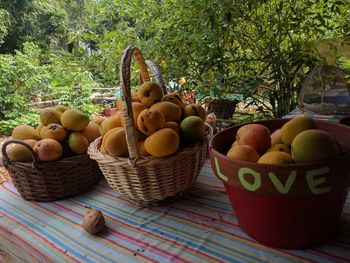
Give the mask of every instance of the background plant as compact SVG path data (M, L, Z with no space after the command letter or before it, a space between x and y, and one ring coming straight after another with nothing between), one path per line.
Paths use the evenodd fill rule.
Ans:
M91 95L94 87L113 88L119 84L119 65L122 52L128 45L133 44L139 47L146 58L151 59L160 66L165 80L176 90L184 91L211 98L238 98L251 110L254 117L264 118L281 117L295 108L300 88L307 73L317 64L326 63L312 50L320 41L340 36L347 38L350 34L350 2L345 0L292 0L288 1L276 0L271 1L257 0L242 1L218 0L178 0L170 1L148 0L80 0L76 1L64 0L2 0L0 6L0 117L4 120L12 120L21 114L36 92L41 91L44 99L60 98L61 102L83 108L83 111L92 112L97 110L91 101ZM173 85L181 78L187 79L185 85ZM132 74L133 83L137 83L137 74ZM75 83L80 83L80 89L75 89ZM136 73L137 66L132 71Z

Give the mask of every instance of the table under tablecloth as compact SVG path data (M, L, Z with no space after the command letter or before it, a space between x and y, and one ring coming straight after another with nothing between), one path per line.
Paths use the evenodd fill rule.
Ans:
M111 189L103 178L92 190L68 199L52 202L31 202L23 200L11 182L0 185L0 255L9 260L21 262L134 262L138 261L169 262L350 262L350 198L348 198L342 214L340 227L333 238L323 245L303 250L288 250L269 247L255 241L242 231L238 224L237 219L222 183L213 174L209 161L207 161L196 182L186 195L177 201L165 206L149 208L142 208L132 204L126 199ZM86 206L101 210L106 220L107 230L98 235L89 235L81 226L83 216L87 210Z

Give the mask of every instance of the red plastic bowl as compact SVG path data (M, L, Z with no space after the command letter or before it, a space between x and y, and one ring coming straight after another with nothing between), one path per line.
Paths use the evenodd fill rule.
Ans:
M348 117L345 117L341 119L340 119L339 123L346 125L349 125L350 127L350 116L346 116Z
M340 217L349 188L350 182L350 127L336 123L314 120L316 128L327 131L335 137L341 145L344 152L342 155L320 162L297 164L281 165L259 164L250 162L227 159L226 154L235 139L235 135L240 125L226 129L213 136L209 143L211 164L215 175L223 181L233 208L237 216L240 225L245 232L256 240L271 246L293 249L310 247L322 243L331 237L339 223ZM264 120L266 121L255 122L267 126L271 132L281 127L287 120Z

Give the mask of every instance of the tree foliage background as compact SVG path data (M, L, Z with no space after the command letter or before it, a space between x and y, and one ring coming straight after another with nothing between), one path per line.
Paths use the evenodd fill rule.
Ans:
M299 92L304 78L315 64L325 63L313 48L319 40L350 35L350 2L346 0L250 0L246 1L228 0L78 0L0 0L0 118L4 120L12 119L19 114L15 105L23 106L32 99L32 94L41 91L47 98L58 97L69 93L75 82L82 83L82 87L87 88L86 97L90 94L93 87L116 87L118 83L119 65L122 52L129 45L133 44L140 48L145 57L160 65L165 80L178 82L181 77L186 78L186 84L178 87L215 98L236 94L249 105L253 105L266 117L281 117L296 107ZM67 103L74 103L74 94L65 97ZM87 105L85 100L81 105Z

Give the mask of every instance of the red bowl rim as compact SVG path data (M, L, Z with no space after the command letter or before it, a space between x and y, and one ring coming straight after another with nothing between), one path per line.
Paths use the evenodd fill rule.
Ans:
M247 124L251 124L255 123L262 124L273 121L279 121L284 120L288 121L290 119L272 119L268 120L263 120L240 124L232 126L221 131L212 136L209 141L209 149L210 157L212 157L212 151L221 158L228 161L232 161L238 164L247 165L256 165L270 167L293 167L298 168L296 167L314 166L319 164L333 163L339 160L339 161L345 158L350 158L350 150L346 151L341 154L324 160L312 162L297 163L289 164L260 164L253 162L233 159L229 158L224 154L218 151L213 145L213 140L225 131L229 129L235 129L239 127ZM345 125L338 123L331 122L323 120L318 120L314 119L313 121L320 123L326 123L331 125L344 127L348 127L350 132L350 126Z

